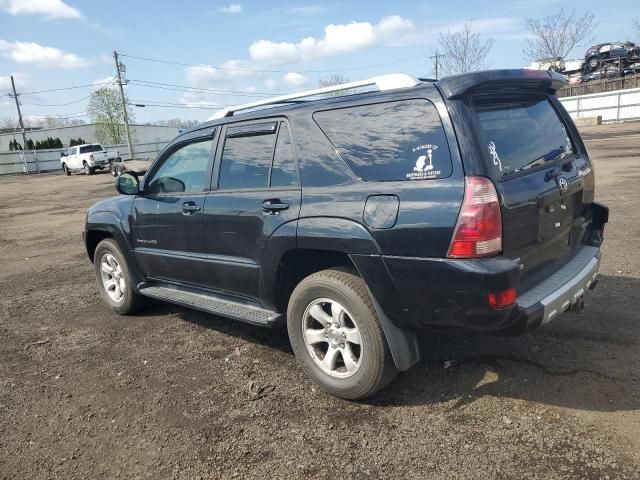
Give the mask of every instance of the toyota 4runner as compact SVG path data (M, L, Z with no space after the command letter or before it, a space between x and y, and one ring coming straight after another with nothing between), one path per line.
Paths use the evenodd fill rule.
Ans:
M126 172L115 180L119 196L95 203L88 211L84 236L103 300L118 314L137 312L147 296L260 326L277 327L286 322L292 348L304 371L326 391L349 400L370 396L420 359L416 331L429 328L514 335L548 323L570 309L582 309L584 293L595 286L608 207L594 201L594 172L584 143L570 118L553 93L566 81L555 72L500 70L454 76L438 81L419 81L402 74L389 75L243 105L218 112L209 121L178 136L159 155L142 180Z

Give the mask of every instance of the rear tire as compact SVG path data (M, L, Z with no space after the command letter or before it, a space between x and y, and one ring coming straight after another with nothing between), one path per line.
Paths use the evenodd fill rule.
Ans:
M83 165L85 175L93 175L95 171L94 168L89 166L89 164L85 162Z
M344 399L357 400L371 396L392 381L398 373L390 353L382 327L364 281L352 271L331 269L315 273L307 277L296 286L290 298L287 314L287 328L293 351L306 374L321 388L331 394Z
M67 163L63 163L62 168L63 166L63 171L66 176L70 176L71 174L71 173L69 169L66 164Z
M135 291L133 277L122 253L116 241L108 238L101 241L96 248L94 255L94 267L99 291L106 304L116 313L123 315L133 314L141 309L144 305L144 297Z

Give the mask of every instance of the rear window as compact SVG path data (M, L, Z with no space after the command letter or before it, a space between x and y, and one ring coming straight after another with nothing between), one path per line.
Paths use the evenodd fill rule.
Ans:
M314 119L337 150L358 177L366 181L425 180L446 177L451 174L452 168L450 155L445 133L440 118L434 105L426 99L412 99L399 101L364 105L314 113Z
M574 148L565 127L554 108L546 97L540 97L520 99L497 99L495 96L475 97L474 102L488 154L498 177L505 177L554 162L574 153Z
M101 145L87 145L85 146L81 146L80 149L80 154L84 153L99 152L103 151L103 149Z

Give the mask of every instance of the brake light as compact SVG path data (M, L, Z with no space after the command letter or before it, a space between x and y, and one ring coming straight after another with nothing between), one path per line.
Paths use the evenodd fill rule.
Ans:
M451 258L475 258L496 255L502 251L502 224L500 207L496 190L494 185L490 179L483 177L466 177L464 198L447 256Z
M516 288L512 288L496 293L488 293L488 300L489 306L493 309L502 309L514 305L516 301Z
M94 155L92 154L90 154L89 157L90 160L93 160L94 159Z

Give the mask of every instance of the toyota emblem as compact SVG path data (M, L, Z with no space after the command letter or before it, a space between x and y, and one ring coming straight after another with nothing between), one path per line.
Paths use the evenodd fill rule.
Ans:
M558 185L561 191L567 191L568 187L568 183L567 179L563 177L559 177L558 180Z

